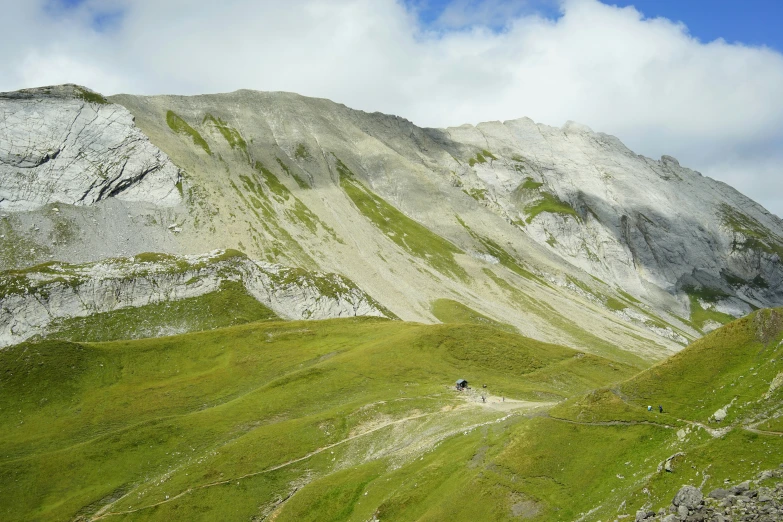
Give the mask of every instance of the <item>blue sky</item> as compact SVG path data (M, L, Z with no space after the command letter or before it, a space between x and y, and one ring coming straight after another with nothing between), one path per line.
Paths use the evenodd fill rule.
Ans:
M633 6L647 18L663 17L686 25L690 34L703 42L707 42L722 38L730 43L740 43L753 46L764 46L783 51L783 0L600 0L604 4L622 7ZM442 16L450 11L457 10L465 14L467 19L472 19L500 31L510 16L534 13L556 21L561 15L558 0L401 0L403 4L416 13L419 21L425 29L444 31L463 29L444 22ZM123 11L115 6L104 9L98 8L94 10L93 27L101 31L111 30L122 21ZM51 0L49 9L75 9L85 4L87 0Z
M721 37L729 43L739 42L749 45L764 45L783 52L783 1L776 0L615 0L603 2L623 7L631 4L648 17L664 17L676 21L681 21L687 25L690 33L702 41L711 41Z
M622 7L633 6L648 18L662 17L681 22L687 26L690 34L704 42L722 38L730 43L739 42L748 45L767 46L783 52L783 1L779 0L601 0L604 4ZM450 8L458 6L465 11L480 11L487 5L499 10L519 14L535 12L552 19L560 18L559 2L555 0L513 0L509 1L475 0L405 0L406 5L414 9L423 25L428 28L443 29L438 23L439 17ZM500 29L500 18L492 24L495 29Z

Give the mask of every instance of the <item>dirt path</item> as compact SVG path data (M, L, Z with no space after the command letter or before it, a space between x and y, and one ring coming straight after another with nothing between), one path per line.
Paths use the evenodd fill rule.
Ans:
M387 422L329 445L317 449L305 455L259 471L240 476L191 487L174 496L152 504L129 510L113 512L109 511L113 505L131 494L131 492L102 508L88 520L93 521L101 520L113 516L128 514L156 507L176 500L196 491L237 481L272 472L308 459L316 455L357 439L391 426L443 413L437 410L436 412L418 414ZM503 421L515 414L512 413L503 417L472 425L460 427L457 431L463 431ZM523 401L516 402L524 405L547 404L549 403L530 403Z
M677 427L669 425L658 423L651 421L622 421L618 420L610 421L600 421L588 422L578 421L550 416L549 418L556 421L578 425L595 426L619 426L642 425L650 425L668 429L674 429Z
M100 510L90 519L91 521L98 520L108 517L132 513L143 510L152 508L178 499L194 491L211 487L222 485L278 470L291 465L308 459L318 454L333 448L382 429L386 427L433 415L439 412L432 412L407 417L386 423L377 427L349 437L332 444L317 449L301 457L294 459L285 462L257 472L250 473L240 476L192 487L174 496L159 502L135 509L117 512L106 512L114 503L105 506Z
M317 449L301 457L294 459L285 462L257 472L250 473L240 476L192 487L174 496L153 504L147 505L136 509L114 512L108 512L111 506L126 496L112 503L105 506L94 515L90 520L93 521L113 516L128 514L155 507L178 499L197 490L222 485L278 470L291 465L308 459L323 452L356 439L370 434L387 427L417 419L434 415L441 412L431 412L410 416L392 421L355 435L351 436L329 445Z
M284 462L260 471L250 473L240 476L191 487L175 495L155 503L124 511L109 511L113 505L130 495L132 491L111 503L103 507L88 520L93 521L101 520L110 517L134 513L172 502L196 491L237 481L272 472L306 460L314 456L357 439L371 434L388 427L443 413L441 410L433 412L417 414L383 423L365 431L349 436L337 442L319 448L301 457ZM487 401L482 403L479 395L478 401L468 400L468 404L458 406L458 408L477 406L501 412L510 411L505 416L475 424L460 427L444 436L449 436L455 433L462 432L491 424L502 422L517 414L517 410L525 408L533 410L549 407L557 403L551 402L543 402L523 401L491 396L486 397Z
M749 426L727 426L717 429L709 427L701 423L684 419L675 419L678 421L703 429L714 438L718 438L726 434L735 428L763 435L783 436L782 432L760 430ZM548 417L553 420L572 424L594 426L610 426L633 425L651 425L669 429L677 429L677 427L665 424L658 423L651 421L607 421L585 422L553 417Z
M745 430L751 432L758 434L766 435L779 436L783 436L783 432L761 430L754 428L748 427L744 427Z
M459 398L471 405L479 406L483 408L504 412L522 409L537 410L550 408L559 403L555 402L544 402L517 400L506 397L493 395L486 391L483 393L474 389L459 392Z

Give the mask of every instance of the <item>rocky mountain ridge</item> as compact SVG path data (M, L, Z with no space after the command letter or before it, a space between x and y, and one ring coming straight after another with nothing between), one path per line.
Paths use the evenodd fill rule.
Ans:
M656 360L722 323L756 308L783 304L782 221L730 187L685 168L666 155L659 162L633 154L615 138L569 122L561 130L524 119L445 129L422 129L399 117L353 110L333 102L285 93L243 91L221 95L144 97L123 95L105 99L83 88L68 86L1 95L0 149L10 158L42 158L56 149L67 126L54 123L83 109L102 117L86 122L78 136L109 135L104 141L78 140L23 176L7 161L2 177L5 213L0 221L0 268L21 268L52 259L80 263L147 252L194 255L220 248L236 248L261 261L343 274L401 319L434 322L429 303L441 297L454 298L535 338L602 353L614 346ZM81 177L76 192L67 190L50 181L72 179L70 164L58 163L68 152L81 162L92 149L91 164L73 164ZM36 110L47 131L35 130L14 114Z
M53 202L76 205L89 205L110 197L128 201L147 201L163 206L174 206L182 199L176 187L180 184L179 169L133 125L133 116L121 107L109 103L99 95L83 88L68 85L63 86L0 94L0 210L32 210Z
M275 312L279 318L296 320L362 316L389 317L393 315L343 277L335 274L320 274L264 263L254 262L238 252L216 251L206 255L177 257L154 254L144 254L128 259L115 259L79 266L51 263L32 269L0 275L0 348L19 343L33 336L44 337L57 331L57 325L70 319L165 302L175 302L218 291L226 281L241 283L252 297Z

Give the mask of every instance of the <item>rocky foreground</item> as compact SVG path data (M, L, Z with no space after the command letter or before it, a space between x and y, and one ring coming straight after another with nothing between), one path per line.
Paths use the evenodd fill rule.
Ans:
M731 486L715 489L704 496L701 490L688 484L679 490L668 509L661 508L658 513L648 510L640 510L636 515L635 522L717 522L740 521L779 522L783 519L783 481L779 481L775 484L769 484L769 479L783 479L783 463L779 469L763 471L755 481L747 481ZM763 481L766 485L760 486Z

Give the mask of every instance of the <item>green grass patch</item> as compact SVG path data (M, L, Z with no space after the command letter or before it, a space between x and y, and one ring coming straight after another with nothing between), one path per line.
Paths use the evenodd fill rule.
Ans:
M596 292L585 283L578 279L570 276L566 276L567 281L571 283L586 293L593 296L597 297Z
M449 299L440 299L433 301L431 307L431 311L436 318L444 324L455 323L480 324L511 332L517 332L517 329L511 325L499 322L477 312L465 305L456 301Z
M307 189L311 188L309 184L300 176L291 170L280 158L276 158L277 162L283 171L295 180L298 186L303 189Z
M314 262L287 230L280 225L277 212L272 201L263 188L264 184L258 179L252 179L248 176L238 175L245 188L245 191L240 190L233 181L229 182L237 195L257 218L256 224L262 228L269 237L276 238L284 249L273 247L267 255L268 260L274 262L279 261L279 257L284 255L290 259L294 259L308 267L316 266ZM283 196L277 196L277 202L282 205L289 199L286 195L290 195L287 188L269 171L265 169L271 176L270 181ZM292 213L296 217L296 207ZM293 197L294 203L298 199ZM260 171L263 176L265 171Z
M459 216L455 216L460 225L477 241L483 246L487 253L498 259L500 264L523 278L530 280L534 280L546 286L546 283L533 273L523 267L520 261L510 254L497 243L491 239L480 235L472 230Z
M474 188L469 190L463 190L466 194L470 196L477 201L482 201L486 199L487 189L478 189Z
M48 338L72 341L89 341L93 342L152 337L207 330L262 320L278 319L275 313L247 293L241 282L223 281L219 290L197 297L142 306L121 309L110 312L94 314L87 317L55 321L51 324Z
M754 218L745 214L733 207L724 203L719 210L719 216L723 224L737 234L741 234L745 238L743 242L739 242L735 239L732 248L736 250L757 250L765 252L769 254L776 254L783 260L783 243L780 238L776 236L766 227Z
M639 305L643 304L637 299L630 294L620 289L615 290L625 299L631 303L636 304L634 305Z
M261 174L265 183L269 189L278 199L281 203L289 199L291 194L287 187L279 181L277 177L259 161L256 161L254 165L254 169Z
M783 362L780 358L783 348L778 344L783 336L783 313L780 309L759 311L739 320L734 321L696 341L680 353L641 374L622 386L623 393L628 396L630 401L640 406L649 403L660 404L681 418L704 422L718 409L728 404L736 397L740 404L756 400L769 389L769 384L783 368ZM729 410L728 422L743 409L738 406Z
M442 273L450 275L464 281L470 277L454 258L454 254L464 253L451 242L434 233L419 223L404 214L371 191L355 177L351 171L338 159L336 164L340 179L340 185L362 214L391 240L411 254L424 260L431 266Z
M203 123L211 123L221 134L232 149L238 149L243 152L245 156L249 158L247 148L247 144L238 130L229 126L228 123L220 118L216 118L207 112L202 122Z
M732 316L712 309L705 309L701 304L698 297L693 295L689 295L690 305L690 321L693 326L700 331L702 331L709 321L724 325L736 319Z
M603 504L608 505L612 515L635 513L632 506L618 513L618 508L629 482L666 457L666 445L672 432L662 427L641 425L621 426L596 426L573 424L540 417L522 425L510 435L511 442L491 463L503 469L505 476L524 477L519 488L523 494L535 500L543 508L536 520L576 520L585 512ZM645 457L654 463L644 463Z
M487 158L494 160L498 159L490 152L486 150L482 150L481 152L476 153L475 157L469 158L468 162L471 167L475 166L477 164L483 164L487 162Z
M540 192L542 198L524 208L527 215L526 221L529 225L540 213L550 213L571 216L578 220L580 219L575 209L568 203L561 200L553 194L546 192Z
M357 450L393 442L394 427L367 436L365 446L341 446L275 472L263 471L344 439L368 423L426 413L433 415L430 425L452 430L451 419L496 418L499 414L469 412L445 418L444 407L460 403L448 389L458 376L486 384L510 397L558 396L561 391L557 368L581 363L570 349L539 342L491 327L476 325L423 325L367 318L304 322L260 322L174 337L92 344L50 340L13 346L0 352L0 405L1 455L0 519L6 520L58 520L91 515L113 498L118 500L109 511L125 511L164 502L158 507L137 512L132 518L158 520L246 520L264 505L269 505L311 474L324 478L291 506L319 505L326 514L302 507L291 513L322 520L357 504L356 494L378 478L384 466L354 467L340 475L333 459L348 464ZM605 383L606 368L584 367L591 388ZM461 462L438 450L435 460L451 459L458 470ZM392 510L387 490L375 498ZM432 474L433 483L452 475ZM570 391L583 390L584 381L571 386ZM190 488L194 493L172 499Z
M167 111L166 120L169 127L173 132L190 137L195 145L201 147L208 155L212 155L208 144L199 133L184 120L172 111Z
M74 95L78 98L83 100L89 103L94 103L100 105L107 105L111 103L102 95L96 92L90 91L77 86L78 87L74 87Z
M734 483L755 477L760 470L778 467L783 441L780 437L755 434L742 429L742 424L762 413L768 414L778 408L781 395L765 395L772 380L783 368L781 341L783 334L783 310L764 310L728 325L695 342L677 355L617 385L600 389L565 401L550 411L551 419L536 420L512 442L494 463L519 476L527 477L523 491L549 507L550 511L542 516L542 520L578 518L579 513L595 509L592 516L602 519L636 511L639 507L652 501L653 510L668 506L676 491L684 484L704 485L703 492L724 486L724 478ZM715 427L730 425L735 428L716 439L684 421L695 421L707 424L712 413L732 402L727 420ZM671 473L659 469L665 459L679 451L685 454L673 460ZM664 405L664 413L657 413L658 404ZM679 430L686 434L683 440L675 433ZM647 412L646 405L653 405L653 412ZM621 502L625 502L623 511L617 511Z
M325 223L300 200L268 169L260 162L256 161L254 165L255 170L261 175L264 182L275 198L281 205L291 201L294 203L283 210L291 221L302 225L310 232L316 235L319 225L333 240L340 241L333 229ZM265 203L251 196L251 201L256 209L262 209L267 219L274 219L276 214L269 200L259 184L254 183L247 176L239 176L248 189L263 198ZM278 159L281 167L286 168L284 164Z
M586 330L577 325L571 320L563 316L559 311L545 303L529 296L486 267L483 272L493 280L497 286L501 288L519 309L534 313L557 329L563 332L573 340L574 345L591 353L616 362L624 366L640 369L648 368L651 363L629 351L625 350Z
M295 152L295 158L301 160L307 160L311 159L311 155L308 150L304 143L298 143Z
M607 297L605 303L608 308L613 311L620 311L624 310L629 307L624 303L612 297Z
M545 184L541 182L537 182L531 177L527 177L524 181L520 186L521 189L526 190L538 190Z
M690 296L707 302L714 303L721 299L731 297L723 291L719 289L710 288L705 286L701 286L697 287L693 286L686 286L682 289Z

